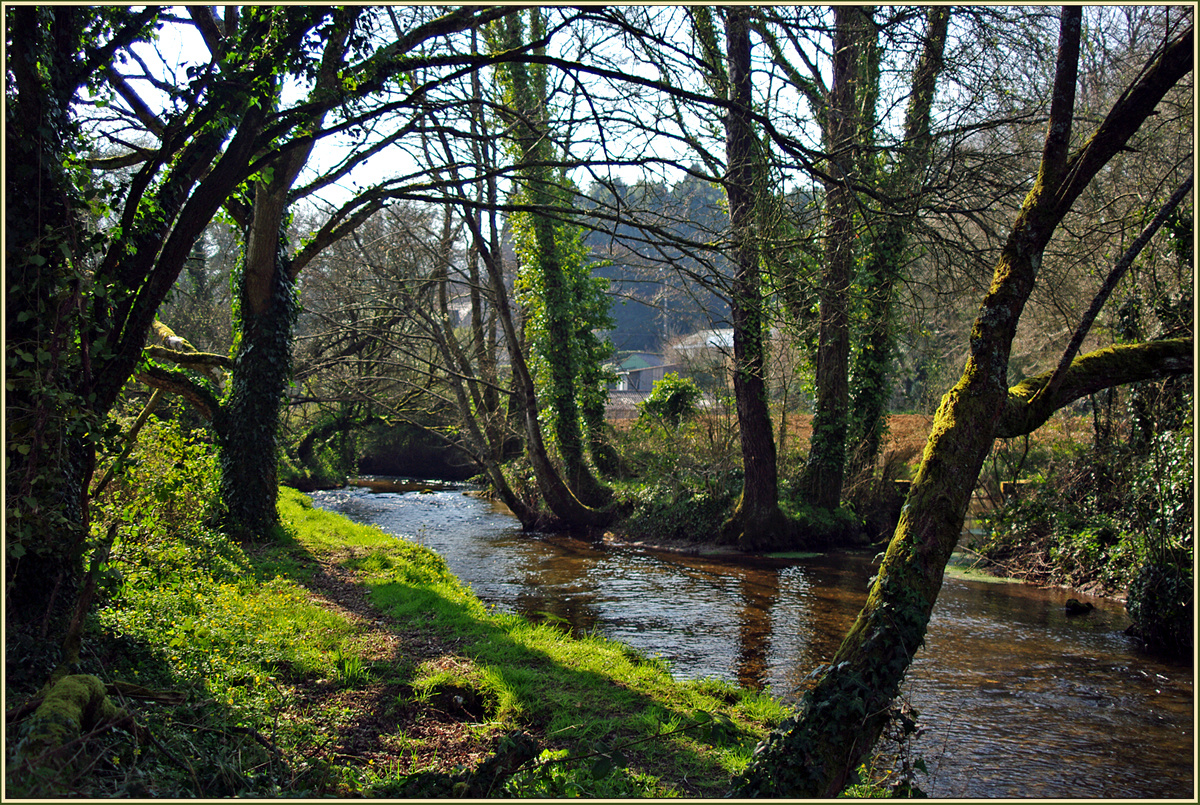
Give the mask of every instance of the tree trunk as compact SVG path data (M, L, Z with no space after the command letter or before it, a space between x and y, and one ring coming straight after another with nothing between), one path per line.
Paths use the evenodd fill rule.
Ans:
M1116 386L1191 374L1193 370L1193 337L1107 347L1075 358L1060 376L1053 392L1045 394L1058 369L1025 380L1009 389L1004 409L996 425L995 438L1009 439L1032 433L1047 421L1053 413L1076 400Z
M826 121L827 172L830 178L825 182L825 260L818 289L819 323L816 368L816 399L808 459L800 483L808 503L819 508L835 509L840 503L845 468L848 397L850 287L854 263L853 249L855 198L850 186L854 170L854 139L859 127L856 106L862 37L863 11L855 7L839 6L834 8L835 32L833 63L833 85L830 91Z
M1058 60L1047 135L1039 174L1019 213L996 266L991 287L983 301L971 337L969 356L960 382L942 399L925 452L896 530L865 605L830 664L802 700L800 712L787 720L763 743L742 780L742 795L804 797L837 795L877 741L911 660L921 645L942 582L945 565L960 535L969 499L1010 398L1006 380L1011 343L1022 311L1033 286L1044 248L1078 195L1152 112L1166 91L1192 69L1192 29L1168 44L1161 58L1141 74L1136 86L1122 96L1095 134L1068 160L1081 23L1081 8L1069 7L1062 10Z
M256 182L249 223L245 230L245 253L239 283L235 322L235 353L228 397L215 421L220 451L220 493L230 528L242 538L264 537L278 522L277 504L278 436L284 392L291 378L293 328L300 311L292 265L287 253L286 217L291 189L313 150L312 140L282 153L272 161L267 177ZM326 45L312 95L328 93L341 86L340 71L354 15L340 17L326 34ZM314 129L319 129L328 111L320 108L307 122Z
M493 313L503 332L512 370L512 390L505 418L512 420L514 427L525 432L525 449L533 468L538 490L552 513L567 527L603 527L612 521L614 514L584 505L563 480L550 460L543 440L538 419L536 389L525 356L512 309L499 256L501 251L494 210L498 207L495 179L486 180L487 208L491 209L490 240L483 235L482 216L474 214L481 206L469 201L459 182L459 195L464 211L463 220L468 228L472 248L485 268L491 288ZM439 136L447 153L452 153L445 133L440 131ZM460 178L452 164L447 170L456 181ZM522 517L523 522L544 522L530 515ZM501 457L505 452L506 444L503 439L500 443ZM493 336L489 333L489 341L494 345ZM503 429L497 421L497 433Z
M290 379L292 332L299 310L285 249L286 240L281 228L284 207L278 203L255 203L255 222L249 237L239 291L241 312L236 321L237 337L229 393L214 419L220 453L220 492L230 532L243 539L266 538L279 521L276 507L278 488L278 436L284 392Z
M448 370L446 380L450 386L459 410L462 436L468 453L483 468L493 490L527 530L544 524L538 511L519 497L509 484L501 468L504 458L504 443L506 434L502 421L488 405L487 389L494 387L476 377L476 371L485 371L486 359L480 360L479 352L474 353L481 367L473 368L455 333L450 310L449 269L454 238L451 209L448 204L443 213L443 226L437 264L431 278L437 287L438 301L438 314L431 323L434 339Z
M731 106L725 117L727 169L726 190L728 198L734 272L730 302L733 331L734 365L733 383L739 426L744 472L743 492L727 530L736 533L739 546L752 551L790 543L790 527L779 508L776 457L765 384L765 332L755 212L755 168L759 161L756 142L748 114L751 104L751 47L748 25L748 7L729 7L725 12L729 87Z
M539 490L549 508L568 527L604 527L614 519L611 512L591 508L580 501L563 481L550 460L543 440L537 414L535 386L522 349L504 282L503 272L493 248L487 245L475 219L468 214L464 219L470 228L471 235L490 278L497 317L502 327L508 347L513 375L514 394L526 435L526 448Z
M535 247L530 255L530 268L538 273L542 288L545 323L544 355L549 377L544 392L545 402L550 410L550 423L563 464L567 483L581 501L590 506L605 505L611 498L611 491L597 481L586 462L576 386L580 379L573 293L565 266L556 221L548 215L535 210L529 213ZM552 208L561 205L554 188L559 179L550 165L554 160L547 129L546 88L538 73L530 74L525 64L514 62L506 65L516 109L517 171L521 181L521 189L531 206ZM513 15L503 21L506 47L521 47L520 15ZM532 26L531 39L540 37L540 10L531 10Z
M99 44L85 39L90 10L60 6L27 6L4 9L9 37L5 115L5 341L6 351L5 584L9 632L57 644L66 630L82 574L88 528L88 487L95 462L95 439L115 398L97 392L97 378L104 373L119 334L100 316L88 284L112 289L114 298L130 289L91 269L87 254L92 248L80 211L88 208L66 166L82 147L70 110L78 86L95 77L83 69ZM114 48L138 37L157 12L150 9L114 18L109 45Z
M61 632L82 570L84 471L91 448L71 433L71 420L61 414L57 399L76 393L81 366L69 348L81 326L74 312L79 307L79 278L71 279L70 261L58 244L69 244L73 188L63 168L70 131L67 95L58 92L41 70L66 69L48 54L57 43L49 36L51 26L64 38L68 26L79 26L74 10L31 6L5 9L11 40L6 65L15 78L6 107L5 210L6 357L16 355L21 361L8 363L6 406L6 612L11 626L40 628L42 637Z
M854 451L851 473L872 468L880 452L887 425L887 404L890 396L889 369L894 340L892 317L894 289L906 256L911 215L901 215L893 211L869 233L869 253L865 255L862 276L865 331L862 335L851 376L848 440ZM942 60L950 12L949 6L935 6L928 9L924 49L913 73L910 99L906 114L903 142L896 167L879 182L892 204L907 204L913 210L929 155L932 139L929 133L931 108ZM870 78L877 87L878 72Z

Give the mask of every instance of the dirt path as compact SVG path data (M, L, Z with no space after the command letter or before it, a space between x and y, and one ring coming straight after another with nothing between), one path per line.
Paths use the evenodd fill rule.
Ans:
M296 698L285 717L300 718L315 725L322 739L314 742L306 757L345 764L377 767L381 775L429 769L448 771L458 765L475 766L488 752L487 743L472 726L470 713L440 706L436 696L419 702L408 682L417 666L424 662L441 663L470 661L456 656L450 643L431 635L401 631L396 623L373 605L362 577L342 564L354 554L345 551L315 558L319 567L306 584L313 602L345 618L360 631L356 638L360 663L350 660L338 678L296 685Z

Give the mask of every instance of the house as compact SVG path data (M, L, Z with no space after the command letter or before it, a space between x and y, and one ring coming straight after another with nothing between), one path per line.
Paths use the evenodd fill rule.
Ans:
M638 405L648 397L655 382L662 379L666 373L677 370L677 365L663 362L662 354L647 352L626 352L621 354L615 362L609 364L604 368L616 375L616 382L609 386L608 402L606 408L606 418L610 420L632 419L638 417Z
M673 364L664 363L662 356L656 353L642 352L633 352L622 355L617 362L608 367L617 375L617 381L611 390L622 391L640 391L648 393L652 388L654 383L661 379L667 372L674 371L677 367Z
M733 331L731 327L701 330L686 336L679 337L668 344L665 353L675 371L694 380L708 392L729 387L732 380L733 354Z

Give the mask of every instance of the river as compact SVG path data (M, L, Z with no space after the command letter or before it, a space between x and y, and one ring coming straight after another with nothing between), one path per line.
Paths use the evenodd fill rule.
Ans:
M929 774L917 776L917 783L932 797L1009 797L1194 798L1194 704L1192 664L1171 664L1143 654L1123 631L1129 622L1121 604L1096 598L1092 613L1069 618L1064 611L1065 591L948 576L934 611L925 644L910 669L903 693L926 729L907 750L925 761ZM444 556L452 571L488 604L579 631L594 630L666 660L679 678L715 677L768 690L788 701L807 674L831 656L864 601L874 566L870 555L830 555L798 560L724 560L611 546L562 536L523 533L507 509L456 489L400 493L348 488L313 493L314 504L427 546Z

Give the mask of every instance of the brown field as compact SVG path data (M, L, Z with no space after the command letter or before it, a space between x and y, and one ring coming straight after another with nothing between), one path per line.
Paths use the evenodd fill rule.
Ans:
M884 451L906 452L914 449L919 457L927 440L933 421L933 415L907 414L889 415L889 435ZM799 445L807 445L811 435L811 427L812 415L804 414L797 414L788 416L788 440L792 447Z
M914 464L923 452L933 421L933 415L915 414L894 414L889 416L889 435L884 447L884 453L895 452L901 455L911 455ZM1029 437L1033 442L1043 444L1090 442L1092 435L1092 426L1088 417L1077 414L1068 414L1060 411ZM796 449L806 450L811 434L812 414L792 414L788 416L787 447L789 451ZM610 420L610 424L619 430L626 430L634 423L633 418L619 418ZM779 435L779 419L773 416L772 423L777 440Z

